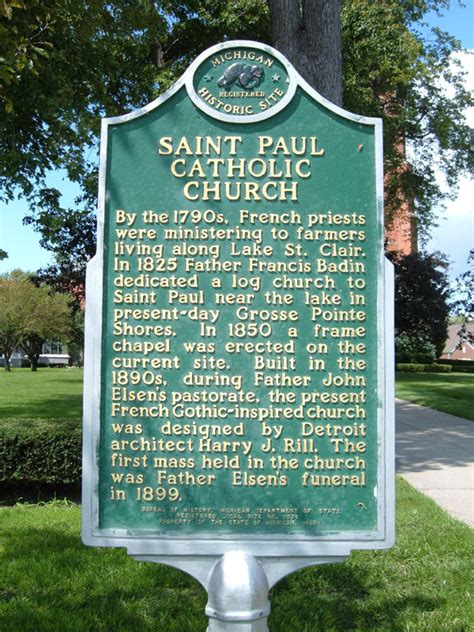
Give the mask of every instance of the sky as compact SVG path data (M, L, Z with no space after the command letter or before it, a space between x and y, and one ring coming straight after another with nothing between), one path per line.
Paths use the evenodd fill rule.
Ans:
M439 226L432 231L432 236L425 247L431 252L438 250L448 255L451 262L450 275L452 279L465 270L470 248L474 248L474 194L472 181L465 178L460 182L459 193L456 200L448 203L446 210L438 219ZM22 220L27 211L24 201L17 200L7 205L0 202L0 247L8 252L9 258L0 262L0 274L18 268L27 271L33 271L52 262L50 254L39 246L40 237L31 227L23 225ZM464 7L460 7L457 1L453 1L449 10L440 17L433 13L428 15L427 20L431 26L437 26L453 35L460 40L463 47L474 51L474 0L464 0ZM54 186L62 192L64 206L73 205L74 198L79 192L77 187L68 181L64 172L58 171L50 175L48 182L49 186ZM463 55L463 64L468 73L468 85L474 90L474 55ZM474 108L467 113L470 124L474 126Z
M447 202L445 211L439 214L436 228L432 230L432 234L425 248L430 252L439 251L447 254L450 260L450 278L453 279L467 269L467 261L470 249L474 249L474 191L473 180L468 177L462 177L459 182L459 189L455 200ZM470 55L466 53L460 55L467 73L466 78L466 85L470 90L474 90L474 54ZM466 119L470 126L474 128L474 108L470 108L466 114ZM446 190L446 184L438 173L438 181L442 188Z
M467 269L467 261L470 249L474 248L474 188L472 179L465 177L460 180L458 193L456 199L447 203L446 211L439 215L437 228L432 231L432 235L425 248L430 252L440 251L448 255L451 263L449 273L451 280ZM467 73L466 80L466 85L470 90L474 90L474 0L464 0L465 7L461 8L458 3L453 1L450 10L440 18L435 14L429 14L427 19L431 26L436 26L450 33L460 40L463 47L473 52L461 56L463 66ZM467 122L474 128L474 107L466 113Z

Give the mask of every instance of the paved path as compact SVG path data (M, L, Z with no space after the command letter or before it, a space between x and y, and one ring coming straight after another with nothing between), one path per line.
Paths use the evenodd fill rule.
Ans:
M474 422L423 407L401 400L396 400L396 470L414 487L429 496L451 515L474 527Z

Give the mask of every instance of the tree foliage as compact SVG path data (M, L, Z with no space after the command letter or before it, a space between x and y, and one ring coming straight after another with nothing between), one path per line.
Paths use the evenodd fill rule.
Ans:
M30 20L27 26L22 28L17 26L14 12L19 9L26 10L26 3L22 0L0 0L0 38L2 54L0 61L0 81L6 86L11 86L19 82L25 73L36 73L35 66L41 57L47 57L50 43L45 40L44 35L50 26L50 17L43 22L34 18ZM4 93L0 97L7 114L14 109L14 101Z
M459 175L473 172L472 131L465 120L465 111L473 102L473 96L464 88L464 73L455 54L460 48L459 42L446 33L434 28L429 38L422 37L419 21L429 9L441 11L449 6L449 1L387 0L380 2L346 0L343 13L344 103L349 110L384 118L384 165L386 176L386 201L389 221L402 200L414 200L419 230L422 237L435 221L437 209L445 194L440 189L435 177L435 171L438 167L444 174L453 195ZM412 165L406 162L406 147L412 147Z
M37 287L26 274L16 271L0 278L0 351L4 354L5 368L9 372L11 354L18 347L22 347L30 361L32 370L37 370L39 356L43 345L46 340L64 340L70 332L72 315L67 296L63 294L52 293L47 286Z
M436 348L424 331L414 331L412 332L398 332L395 341L395 356L397 365L401 363L428 365L434 363L437 357Z
M442 254L438 253L429 254L417 253L406 256L402 256L396 253L392 253L391 258L395 268L395 328L397 336L404 334L404 339L409 338L411 344L410 353L426 353L426 347L430 344L435 346L437 358L441 355L447 336L447 330L449 311L449 283L446 272L448 263Z
M96 168L96 150L101 116L119 114L151 98L154 90L155 75L149 49L161 21L154 22L146 8L153 3L133 2L102 3L96 0L26 0L22 2L10 2L10 11L2 20L3 34L1 52L4 59L1 97L4 109L0 134L0 150L2 157L1 182L4 196L11 197L17 187L25 194L31 196L43 187L45 174L50 170L63 167L73 181L80 182L86 194L90 192L88 179L93 178Z
M24 318L22 325L22 331L21 346L29 359L31 364L32 371L36 371L43 344L48 340L64 340L69 334L72 316L68 298L65 294L51 293L46 286L37 287L30 283L28 294L24 296L25 303Z
M24 306L21 299L24 291L26 291L29 283L28 279L22 274L15 272L8 275L0 277L0 351L3 355L5 370L10 371L10 362L11 356L15 349L20 345L22 337L22 323Z
M75 308L79 308L84 299L84 273L86 264L95 253L95 242L96 218L93 212L81 208L65 209L60 205L60 192L56 189L42 189L37 197L37 203L35 216L26 218L25 223L41 226L41 234L40 245L54 255L54 263L40 272L36 280L38 284L43 282L57 291L67 292L75 299Z
M94 214L97 185L97 160L100 117L118 115L141 106L171 86L187 66L202 50L225 39L255 39L271 44L278 35L274 16L272 29L266 0L190 0L179 2L144 0L116 0L107 3L89 0L4 0L0 4L0 59L0 106L3 110L0 127L0 182L5 200L19 193L28 197L30 208L29 220L42 234L42 245L55 254L57 265L47 272L48 279L61 274L74 285L83 278L85 263L94 249ZM434 207L443 198L434 178L435 164L442 166L452 192L457 179L472 168L471 134L462 113L473 101L462 84L462 73L452 54L459 49L459 43L442 31L434 31L428 40L415 27L428 10L448 8L449 0L342 0L343 104L348 110L384 119L385 168L387 175L387 208L393 212L401 200L414 199L421 230L434 222ZM63 167L71 180L81 185L82 193L74 209L61 208L59 193L46 187L47 172ZM287 0L287 7L298 8L294 37L311 41L309 10L317 4ZM405 156L405 145L416 145L416 160L408 168ZM283 23L288 16L281 10L278 17ZM449 86L449 96L443 88L443 83Z
M469 253L467 264L467 269L457 277L454 283L452 296L450 302L451 311L455 316L460 326L458 333L459 342L458 343L458 348L462 348L463 344L467 342L474 345L474 334L468 326L474 319L474 248Z

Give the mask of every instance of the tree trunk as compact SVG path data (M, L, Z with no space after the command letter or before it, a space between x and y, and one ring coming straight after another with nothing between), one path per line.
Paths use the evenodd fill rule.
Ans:
M45 339L41 337L36 334L32 334L24 339L21 344L22 347L30 362L32 372L33 371L37 371L39 357L41 353L42 347L44 343Z
M3 351L4 363L4 367L5 371L10 372L11 372L10 355L4 352Z
M289 60L306 81L322 95L337 105L342 106L342 63L341 40L341 0L275 0L268 0L274 44Z

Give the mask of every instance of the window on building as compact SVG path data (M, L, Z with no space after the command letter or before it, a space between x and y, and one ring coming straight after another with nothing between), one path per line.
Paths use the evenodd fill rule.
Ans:
M65 354L66 352L65 345L58 341L48 341L43 344L42 351L42 355L50 355Z

